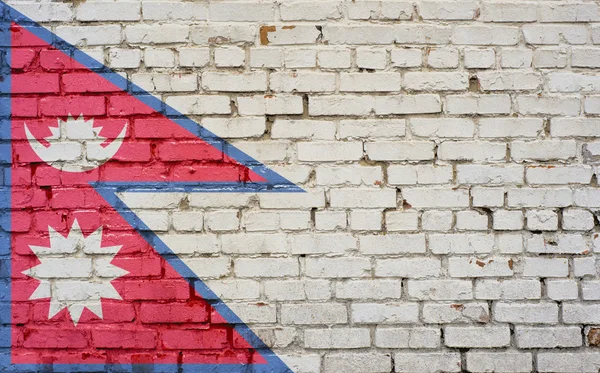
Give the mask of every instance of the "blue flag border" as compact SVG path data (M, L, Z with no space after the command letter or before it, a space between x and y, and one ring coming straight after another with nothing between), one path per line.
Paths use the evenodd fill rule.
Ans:
M11 324L11 196L11 167L4 168L5 186L0 188L0 226L5 227L4 232L0 232L0 252L3 257L0 262L4 267L0 281L0 356L0 372L36 372L41 371L64 372L101 372L164 373L179 372L276 373L293 371L187 266L119 197L118 192L176 192L251 193L288 192L303 193L304 190L251 157L120 75L5 3L0 1L0 45L4 50L0 67L0 137L0 157L10 162L12 158L11 135L11 33L10 28L13 22L18 24L49 44L71 56L75 60L117 86L126 87L125 91L153 109L163 114L182 127L193 133L239 163L264 178L267 182L201 182L197 183L183 182L125 182L109 183L99 182L91 184L96 190L143 238L205 299L266 360L266 364L53 364L12 364L10 349L12 343Z

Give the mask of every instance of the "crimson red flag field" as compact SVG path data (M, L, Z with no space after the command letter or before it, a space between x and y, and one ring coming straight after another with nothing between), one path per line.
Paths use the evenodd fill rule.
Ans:
M6 5L2 4L3 17L1 40L3 48L1 114L1 158L5 162L2 207L2 291L0 343L4 349L0 362L7 371L35 371L52 364L54 371L142 371L140 367L151 366L148 371L281 372L290 370L118 197L118 192L152 191L160 199L160 192L302 192L299 188L181 114Z

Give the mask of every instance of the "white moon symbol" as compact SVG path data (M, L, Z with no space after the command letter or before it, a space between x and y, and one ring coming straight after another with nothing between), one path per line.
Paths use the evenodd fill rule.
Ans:
M49 142L49 146L45 146L38 141L25 123L25 132L30 145L37 155L47 164L57 169L70 172L84 172L97 168L112 158L121 147L127 130L126 123L117 137L105 147L101 145L106 139L98 134L102 128L93 128L93 119L85 121L82 115L76 120L70 114L66 122L58 119L59 124L58 128L50 128L52 135L44 139Z

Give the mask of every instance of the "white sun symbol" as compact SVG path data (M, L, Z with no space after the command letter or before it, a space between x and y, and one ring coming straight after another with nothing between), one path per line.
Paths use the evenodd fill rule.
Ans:
M29 299L32 300L50 298L49 320L66 307L75 325L77 325L85 307L99 317L103 317L102 311L101 298L116 299L123 299L111 283L111 281L127 274L129 272L110 263L122 246L115 246L101 247L102 235L102 226L85 238L77 220L75 220L67 237L63 236L49 226L50 247L34 246L29 246L42 263L21 273L37 279L40 283Z

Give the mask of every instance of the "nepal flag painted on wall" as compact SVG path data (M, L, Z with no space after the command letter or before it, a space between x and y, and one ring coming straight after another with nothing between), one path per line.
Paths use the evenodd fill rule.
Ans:
M48 371L219 372L286 372L291 371L171 250L117 197L119 192L298 192L302 190L200 126L2 2L0 32L2 58L0 86L0 156L5 182L0 189L2 206L0 241L0 371Z

